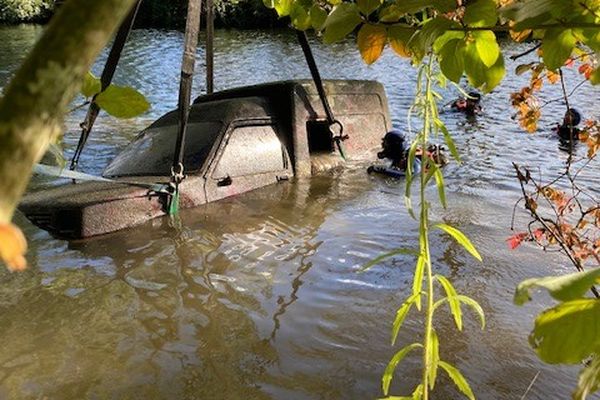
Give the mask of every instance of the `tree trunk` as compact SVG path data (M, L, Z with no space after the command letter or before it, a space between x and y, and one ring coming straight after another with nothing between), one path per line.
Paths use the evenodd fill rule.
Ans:
M46 30L4 91L4 97L0 99L0 225L9 224L15 209L29 181L33 165L38 162L50 143L60 135L67 107L79 90L84 77L99 53L109 40L136 0L68 0L52 19Z

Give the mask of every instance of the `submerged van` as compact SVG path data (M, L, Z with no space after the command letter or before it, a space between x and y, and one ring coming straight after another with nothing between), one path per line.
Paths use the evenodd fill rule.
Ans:
M290 181L294 178L304 178L341 166L346 162L373 159L383 137L392 127L386 96L382 84L372 81L344 80L323 82L334 115L341 125L345 139L341 144L344 157L339 152L315 86L312 80L294 80L238 88L198 97L191 106L186 137L184 160L186 178L179 187L181 209L194 207L269 185ZM27 194L18 207L34 224L60 238L81 239L120 230L166 214L166 195L148 186L169 183L178 127L178 112L172 111L161 117L142 132L116 156L102 174L106 181L72 183Z

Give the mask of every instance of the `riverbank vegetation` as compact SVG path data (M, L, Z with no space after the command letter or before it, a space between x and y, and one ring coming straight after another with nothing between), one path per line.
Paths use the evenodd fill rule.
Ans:
M264 6L262 0L215 0L215 26L222 27L246 29L271 27L285 25L283 21L278 19L275 14ZM145 28L172 29L182 29L185 24L187 1L183 0L166 1L162 0L143 0L136 21L136 27ZM61 1L51 0L0 0L0 23L8 24L27 23L42 23L47 21L60 5Z
M6 23L11 24L18 23L41 22L47 21L54 9L55 5L54 0L0 0L0 23Z

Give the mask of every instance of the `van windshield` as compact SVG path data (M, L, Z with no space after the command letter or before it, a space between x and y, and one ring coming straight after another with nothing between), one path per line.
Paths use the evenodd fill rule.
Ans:
M104 171L103 176L108 177L133 176L170 176L170 172L173 161L178 128L177 123L166 125L155 123L145 130L112 161ZM184 160L185 171L189 173L197 171L201 168L221 130L222 122L192 122L188 124L186 138Z

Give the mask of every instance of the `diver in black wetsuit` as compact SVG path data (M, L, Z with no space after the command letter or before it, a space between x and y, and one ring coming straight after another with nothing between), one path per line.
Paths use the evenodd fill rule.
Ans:
M474 116L482 112L482 108L480 103L481 99L481 94L477 92L473 91L469 93L467 98L460 98L455 101L451 104L451 108L456 111L465 113L468 116Z
M555 129L561 140L566 141L574 140L578 140L579 138L580 129L576 127L581 123L582 118L580 113L574 108L569 108L564 117L561 125L557 125Z
M391 160L390 166L379 165L371 166L367 169L368 174L375 173L394 178L400 178L406 176L406 172L408 163L408 149L405 137L402 133L396 130L392 130L385 135L382 141L382 151L378 153L378 158L383 159L385 158ZM435 160L436 164L440 166L446 165L447 161L440 146L430 145L427 149L427 156ZM416 156L412 168L412 172L416 173L420 172L421 164L421 159L423 152L417 148Z
M379 165L371 166L367 169L368 174L376 173L395 178L404 177L406 173L408 149L407 149L405 136L400 132L396 130L392 130L386 134L382 140L382 151L377 154L379 159L383 159L386 158L391 160L391 164L388 166ZM420 167L420 161L418 165Z

